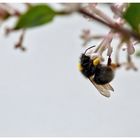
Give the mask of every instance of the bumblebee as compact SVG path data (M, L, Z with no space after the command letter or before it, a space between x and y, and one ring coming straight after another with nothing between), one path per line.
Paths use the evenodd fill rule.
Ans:
M90 58L90 56L86 55L87 50L91 49L93 47L88 48L81 56L80 59L79 68L82 74L91 81L91 82L101 94L107 97L110 97L110 90L113 91L114 91L114 90L110 84L109 83L113 80L114 76L114 70L116 67L116 65L111 63L111 59L109 56L108 61L106 65L102 64L101 63L100 59L101 58L97 57L93 59Z

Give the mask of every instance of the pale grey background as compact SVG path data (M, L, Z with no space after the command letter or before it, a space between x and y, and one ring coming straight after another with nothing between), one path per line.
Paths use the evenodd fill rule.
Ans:
M21 51L13 49L13 46L17 39L19 33L13 33L7 39L2 36L3 31L1 28L0 47L0 136L140 136L140 108L139 110L140 102L140 72L128 71L121 69L117 71L116 76L112 84L115 89L115 91L109 99L101 96L88 80L85 79L77 69L77 65L79 56L84 49L81 48L82 41L80 40L79 36L83 28L90 28L94 32L103 33L107 33L109 29L105 29L99 24L93 24L92 22L88 22L83 18L78 15L72 15L74 16L60 18L56 18L52 24L38 28L30 30L27 33L24 43L28 50L27 52L23 53ZM11 20L1 27L6 27L7 25L12 26L15 20ZM140 68L139 59L135 59L136 64ZM99 44L98 40L92 43ZM15 6L23 8L20 4ZM105 8L105 12L109 13Z

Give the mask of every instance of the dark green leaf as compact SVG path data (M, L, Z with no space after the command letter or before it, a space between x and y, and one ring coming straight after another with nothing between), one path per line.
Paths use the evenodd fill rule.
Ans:
M132 3L130 4L129 5L129 6L123 16L125 19L130 25L134 30L135 31L139 33L140 35L140 3Z
M47 5L45 4L41 4L43 5L38 5L30 7L30 8L27 12L22 15L21 16L17 22L14 29L28 28L36 27L41 25L46 24L52 21L56 14L56 12L51 8Z

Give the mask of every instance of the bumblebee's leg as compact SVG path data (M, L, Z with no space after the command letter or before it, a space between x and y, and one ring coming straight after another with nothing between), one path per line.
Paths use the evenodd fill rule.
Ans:
M100 58L98 57L93 60L93 65L96 66L99 64L100 64Z
M110 56L109 55L107 65L110 66L112 61Z
M122 65L113 63L112 62L110 55L108 58L107 66L111 66L111 68L113 68L114 71L115 69L120 67Z

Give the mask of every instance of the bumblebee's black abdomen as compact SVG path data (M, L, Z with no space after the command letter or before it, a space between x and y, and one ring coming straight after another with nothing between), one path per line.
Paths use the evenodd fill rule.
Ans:
M92 61L89 56L87 56L84 54L82 54L80 60L81 65L82 67L82 71L81 69L82 74L86 77L90 77L90 76L94 75L95 71L95 67L93 66Z
M112 81L114 77L114 73L112 69L109 67L108 67L101 65L97 65L95 72L95 74L94 79L95 83L102 85L106 84Z

